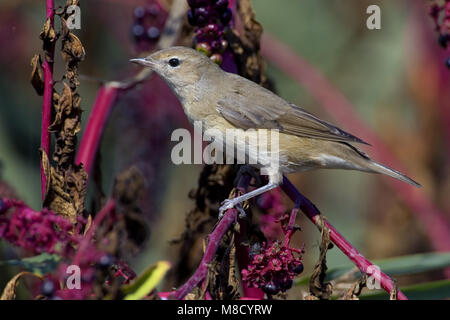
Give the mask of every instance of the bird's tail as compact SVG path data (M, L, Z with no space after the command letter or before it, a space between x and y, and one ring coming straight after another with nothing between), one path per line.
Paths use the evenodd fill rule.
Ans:
M417 182L410 178L404 174L386 166L382 164L376 162L372 160L368 160L369 163L366 162L366 166L372 171L376 173L379 173L387 175L405 182L417 187L421 187L421 185Z

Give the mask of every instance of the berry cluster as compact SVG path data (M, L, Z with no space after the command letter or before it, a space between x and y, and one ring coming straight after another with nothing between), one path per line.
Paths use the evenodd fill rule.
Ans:
M228 8L228 0L187 0L190 7L187 13L188 21L192 26L196 27L195 36L196 49L209 57L218 64L221 65L223 60L222 54L228 46L228 42L224 38L224 32L228 26L232 18L232 12L230 8Z
M134 9L133 14L134 22L131 28L131 33L139 52L151 50L156 44L160 36L161 31L167 18L167 14L158 1L152 0L145 6L139 6Z
M439 4L438 1L433 1L430 7L429 13L435 24L435 29L438 34L438 41L441 46L445 49L450 46L450 0L446 0L444 4L442 5ZM450 56L446 60L446 65L450 70Z
M248 287L261 288L266 294L275 294L281 291L284 292L292 287L294 277L303 271L303 265L300 257L295 257L293 253L301 254L302 250L296 249L283 244L278 240L269 245L263 242L262 247L258 244L252 248L250 255L251 261L247 268L242 271L242 279Z

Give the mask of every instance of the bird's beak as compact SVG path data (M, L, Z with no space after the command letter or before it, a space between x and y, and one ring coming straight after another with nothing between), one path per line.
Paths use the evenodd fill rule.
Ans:
M155 62L151 59L148 57L146 58L140 58L130 59L129 61L133 63L134 63L148 67L153 68L155 66Z

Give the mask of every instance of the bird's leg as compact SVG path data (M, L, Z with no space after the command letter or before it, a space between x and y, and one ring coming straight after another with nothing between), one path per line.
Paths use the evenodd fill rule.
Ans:
M238 197L232 199L228 199L222 202L222 205L219 210L219 216L223 215L225 211L234 207L245 201L262 194L275 188L279 185L279 183L269 182L267 185L263 186L252 191L248 193L242 195Z

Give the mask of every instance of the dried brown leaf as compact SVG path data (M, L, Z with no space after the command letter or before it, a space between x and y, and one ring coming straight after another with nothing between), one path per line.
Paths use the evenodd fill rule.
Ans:
M321 235L320 254L319 259L315 266L312 274L310 280L310 290L311 294L321 299L329 299L332 293L332 287L331 283L324 283L327 269L326 260L326 254L328 250L332 245L329 234L329 230L323 221L322 217L319 216L318 224L321 230Z

